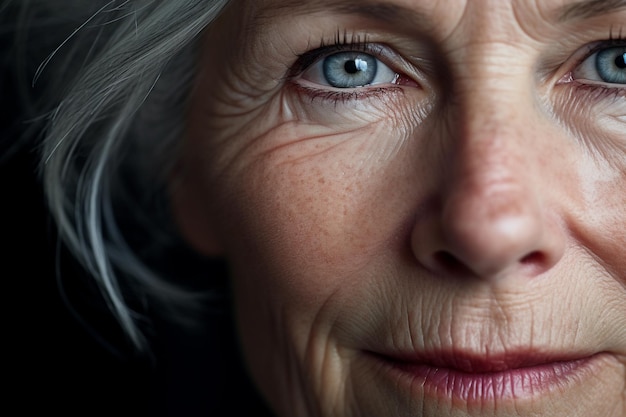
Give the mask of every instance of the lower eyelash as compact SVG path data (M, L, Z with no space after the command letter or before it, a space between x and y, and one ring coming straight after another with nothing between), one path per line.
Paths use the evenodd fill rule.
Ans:
M357 100L362 100L372 98L384 98L389 99L393 95L401 94L404 95L404 90L400 87L389 86L376 88L376 87L367 88L355 90L339 91L316 89L292 82L291 87L301 94L308 96L312 102L319 100L334 103L335 105L348 103Z
M613 99L616 100L626 98L626 88L618 86L614 87L610 87L602 84L586 83L575 80L572 80L571 83L578 93L586 95L586 99L597 100Z

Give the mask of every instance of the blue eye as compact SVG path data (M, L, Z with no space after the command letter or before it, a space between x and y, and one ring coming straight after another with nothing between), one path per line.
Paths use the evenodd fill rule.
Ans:
M307 70L303 73L302 78L315 83L340 89L355 88L387 83L393 83L398 78L398 74L396 73L374 56L366 53L353 51L348 51L344 52L340 52L329 55L317 61Z
M626 46L617 46L602 49L594 53L587 58L583 62L573 73L573 78L579 80L584 80L614 84L626 84Z

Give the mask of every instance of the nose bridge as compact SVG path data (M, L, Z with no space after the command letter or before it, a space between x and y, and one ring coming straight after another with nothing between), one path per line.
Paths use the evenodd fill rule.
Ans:
M476 29L469 33L467 40L461 46L447 54L452 69L451 98L447 103L456 149L474 154L479 165L490 164L498 165L502 168L508 163L517 162L511 156L517 153L511 153L512 148L528 144L532 137L529 133L534 130L534 125L529 123L534 117L533 109L538 108L535 104L534 87L532 76L532 54L521 43L514 39L500 36L490 40L485 39L484 30ZM492 22L485 22L485 26L492 26ZM498 29L497 33L506 32Z
M445 112L447 119L445 136L446 148L445 174L439 191L440 211L436 216L438 225L430 229L422 224L417 224L413 242L417 257L426 265L438 271L458 270L454 265L462 265L462 269L484 278L500 277L508 271L546 271L561 257L563 241L546 211L542 172L549 172L542 165L548 159L541 155L542 141L548 139L541 135L541 119L524 82L513 72L497 79L488 71L473 73L471 63L465 70L467 75L459 79L454 96ZM440 230L431 233L424 230Z
M537 168L535 137L530 116L523 110L524 102L514 106L500 91L500 95L490 94L488 88L479 82L458 97L456 130L452 135L452 162L444 189L443 200L442 226L451 251L461 258L479 264L484 261L485 265L474 268L486 271L495 270L508 263L518 261L533 251L532 244L540 238L542 217L536 180Z
M494 79L482 74L466 81L468 85L461 85L456 95L454 107L450 112L451 118L451 154L453 161L449 187L458 187L468 193L472 193L481 198L497 198L502 195L525 191L532 179L539 144L534 142L536 138L535 127L538 124L532 112L533 105L523 88L519 87L521 83L510 74L509 84L506 88L496 85Z

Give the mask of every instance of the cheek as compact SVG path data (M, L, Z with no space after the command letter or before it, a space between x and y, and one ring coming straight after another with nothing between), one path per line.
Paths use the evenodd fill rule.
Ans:
M322 360L308 355L322 355L330 334L334 316L340 313L341 303L336 300L363 300L362 296L353 297L367 275L377 274L385 260L406 245L407 221L422 191L409 180L420 171L428 172L428 166L408 164L410 148L423 141L408 141L416 115L397 116L377 108L331 112L314 103L290 102L288 97L279 96L238 127L236 134L212 137L211 132L202 131L209 139L196 139L195 145L201 147L193 153L205 155L200 173L205 185L202 196L211 208L230 265L238 327L246 357L259 386L266 387L269 380L274 387L266 393L268 397L298 395L286 381L285 375L322 372Z
M572 211L571 215L577 217L575 221L571 222L573 231L577 240L583 244L595 257L602 260L602 265L613 276L626 287L626 259L623 254L626 246L626 233L623 226L626 222L626 167L619 171L606 162L593 161L581 168L581 179L583 198L578 210Z
M345 275L341 270L352 271L362 268L393 236L395 231L403 223L402 214L391 214L385 205L401 196L405 173L401 170L394 170L391 162L400 158L403 138L384 137L389 128L386 122L353 129L346 133L334 134L325 133L308 136L306 131L325 130L314 127L303 128L289 123L270 131L259 141L289 141L269 150L252 152L239 160L238 168L230 171L219 194L226 195L224 216L237 219L225 235L233 237L229 252L235 257L253 257L256 266L263 265L270 269L266 275L274 280L292 282L305 271L308 278L299 284L303 293L311 297L320 290L329 291L333 280ZM246 259L232 259L234 265ZM235 236L248 236L244 241ZM398 184L397 189L388 185Z
M328 111L329 103L292 97L292 93L281 93L259 111L255 117L240 125L237 134L211 142L205 152L209 155L220 155L221 159L208 161L203 176L209 178L210 188L207 193L219 204L220 223L225 228L219 233L226 237L233 264L252 264L247 257L253 257L255 267L266 266L268 275L279 281L289 277L288 282L305 271L335 270L334 275L320 271L316 280L307 280L306 285L328 288L329 280L341 275L341 270L358 270L396 236L412 207L406 204L412 199L402 199L409 193L415 195L414 202L418 201L419 188L409 179L423 170L423 187L427 184L428 166L409 161L408 153L422 152L416 146L424 141L414 140L414 126L422 120L418 111L396 111L408 108L405 96L401 93L383 105L335 103L335 112ZM314 288L305 288L308 296L315 293ZM391 201L394 209L390 214Z
M576 240L582 244L595 257L602 260L602 264L614 278L626 285L626 259L623 255L623 249L626 245L626 232L623 226L626 222L626 106L624 97L613 99L590 97L585 101L586 106L580 106L581 100L572 94L563 97L556 107L560 110L561 123L565 123L572 134L572 140L577 142L576 146L580 149L578 158L573 163L576 172L575 183L569 183L570 195L575 195L567 211L567 221Z

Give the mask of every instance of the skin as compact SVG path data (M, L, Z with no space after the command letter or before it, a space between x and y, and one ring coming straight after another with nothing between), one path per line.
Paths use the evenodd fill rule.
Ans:
M626 416L626 89L626 85L594 81L581 67L592 45L626 32L626 7L591 16L571 7L572 0L489 0L384 0L384 4L405 8L397 16L389 6L374 13L333 9L331 0L303 7L301 2L235 0L203 37L197 79L191 98L180 175L171 187L175 215L188 242L207 256L223 256L230 262L239 335L251 375L277 416ZM467 401L443 394L437 396L370 353L463 351L479 357L534 352L593 358L587 369L528 395ZM337 34L382 46L374 55L400 75L396 81L341 91L321 84L308 67L295 68L299 55L334 42Z

